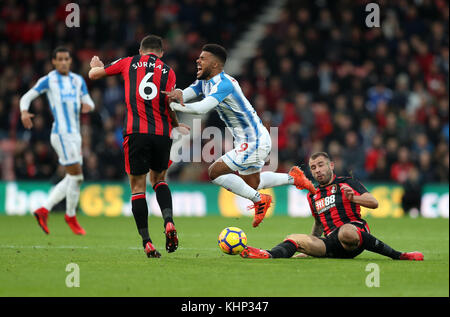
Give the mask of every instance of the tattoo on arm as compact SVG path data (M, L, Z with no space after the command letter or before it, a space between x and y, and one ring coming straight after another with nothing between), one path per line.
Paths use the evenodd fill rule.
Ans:
M318 237L322 236L323 232L323 226L320 222L316 221L315 221L312 228L312 235Z

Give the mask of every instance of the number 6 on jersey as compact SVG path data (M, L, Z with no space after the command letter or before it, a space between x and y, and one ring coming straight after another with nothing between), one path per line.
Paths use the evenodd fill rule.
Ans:
M148 72L144 77L141 82L139 86L139 90L138 90L141 97L145 100L150 100L154 99L157 95L157 88L155 84L151 81L151 77L152 77L154 73L152 72ZM148 92L149 87L151 92L147 93L146 94L146 90Z

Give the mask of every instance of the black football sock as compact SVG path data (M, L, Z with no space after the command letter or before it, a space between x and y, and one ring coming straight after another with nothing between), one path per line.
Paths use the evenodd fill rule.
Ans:
M388 245L379 240L375 237L368 233L364 232L360 232L360 237L362 241L360 242L364 248L365 249L369 251L373 252L389 257L393 259L399 259L402 253L397 251L393 249Z
M162 216L164 220L164 227L165 229L167 223L170 222L174 223L173 218L172 199L170 190L167 183L163 182L158 182L153 186L154 192L155 190L157 200L161 210Z
M271 253L272 258L289 258L293 256L296 252L297 250L297 246L293 241L289 240L285 240L267 252Z
M145 196L145 193L137 193L132 195L132 211L136 224L138 231L142 238L143 242L144 248L147 242L152 242L149 235L148 226L148 208Z

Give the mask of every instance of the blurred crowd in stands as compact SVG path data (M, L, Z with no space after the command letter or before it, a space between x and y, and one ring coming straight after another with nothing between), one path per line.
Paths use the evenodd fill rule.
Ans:
M380 1L380 27L370 28L365 25L365 1L343 0L325 1L289 0L285 6L277 22L268 26L255 56L248 61L236 79L267 127L278 127L279 171L286 171L293 165L305 165L310 154L316 151L328 151L335 163L337 174L355 176L363 181L388 181L410 186L412 191L417 183L448 182L449 164L449 76L449 13L448 2L443 0L397 1ZM85 180L121 180L125 178L122 159L121 134L125 108L122 81L116 76L97 82L91 82L87 77L91 57L98 54L104 62L111 62L117 58L136 54L140 39L150 32L164 37L165 53L162 59L176 71L177 87L185 88L195 80L196 67L195 61L204 43L212 42L221 44L230 50L269 1L209 0L183 0L135 1L129 0L79 1L81 15L80 28L67 28L65 6L70 1L4 0L0 6L0 137L0 179L51 179L61 176L56 157L48 141L52 119L45 96L34 101L31 111L36 114L33 131L26 131L20 121L19 99L38 79L52 70L51 53L56 46L64 44L73 52L72 70L84 76L96 107L95 112L81 116ZM176 164L170 171L171 180L186 181L207 181L207 163ZM204 125L224 126L213 111Z

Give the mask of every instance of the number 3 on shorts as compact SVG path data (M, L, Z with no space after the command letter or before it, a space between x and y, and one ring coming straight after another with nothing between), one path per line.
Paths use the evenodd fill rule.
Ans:
M157 95L157 88L155 84L151 81L151 77L152 77L154 73L152 72L148 72L141 81L139 87L139 93L141 97L145 100L150 100L154 99ZM148 93L145 92L150 92Z

